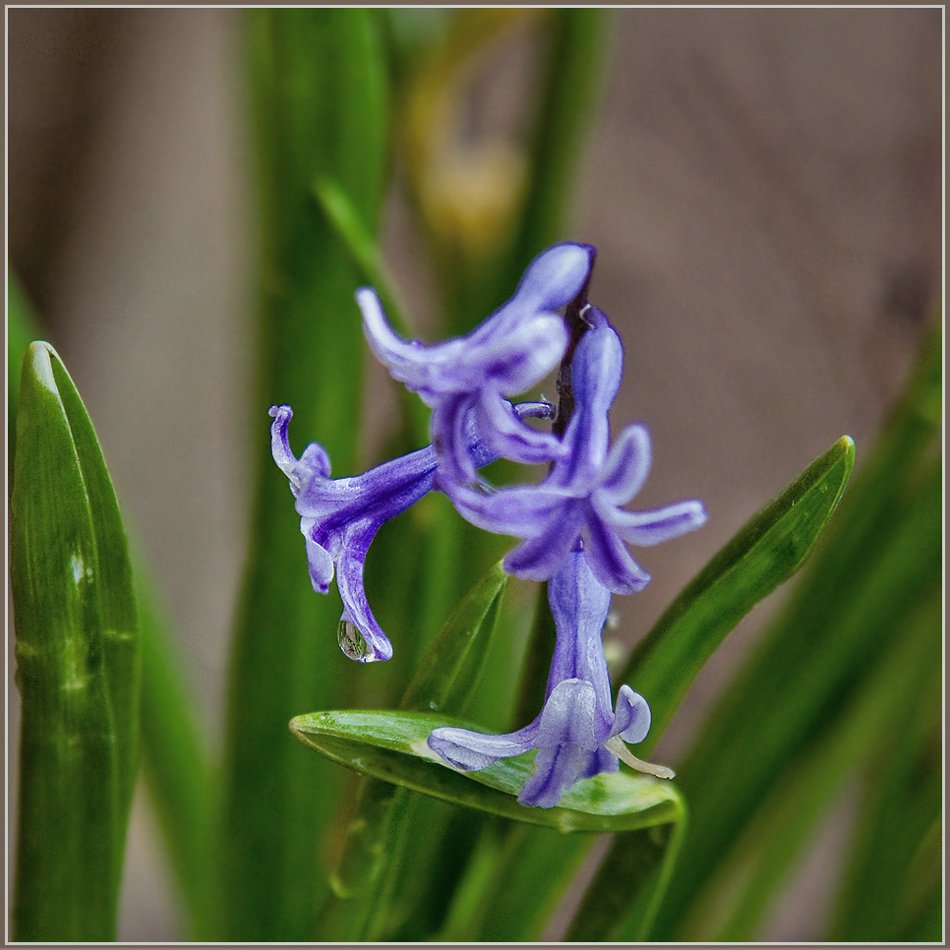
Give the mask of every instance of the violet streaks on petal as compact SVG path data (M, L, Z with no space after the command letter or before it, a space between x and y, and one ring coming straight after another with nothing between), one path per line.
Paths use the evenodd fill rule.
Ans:
M618 335L605 321L589 330L581 337L572 362L572 382L575 408L563 436L563 453L552 461L550 473L539 486L488 490L440 475L440 485L462 516L477 526L524 539L504 560L504 569L525 579L546 580L560 569L577 540L583 537L592 569L600 583L616 594L629 594L643 589L651 577L632 557L624 544L653 545L703 525L707 517L701 501L684 501L650 512L631 512L622 508L641 488L650 469L650 434L643 425L630 425L610 448L608 411L619 388L622 369L622 348Z
M546 462L563 455L564 447L554 434L534 430L512 417L507 398L527 391L559 365L569 342L568 330L557 310L571 302L581 291L589 275L594 252L588 245L560 244L548 249L531 262L514 296L468 335L431 345L401 339L388 323L377 296L367 287L356 292L368 344L393 377L417 393L432 410L431 435L443 469L451 480L465 485L476 480L476 469L462 435L469 413L474 413L481 439L500 456L524 463Z
M549 585L549 600L556 626L557 638L542 711L532 723L515 733L488 735L454 727L437 728L430 733L428 745L453 767L469 772L487 767L499 759L519 755L533 748L537 750L532 770L517 799L525 806L554 807L579 779L619 770L618 755L622 751L624 760L640 762L640 770L661 776L670 770L636 760L622 742L640 742L646 737L650 724L650 711L645 699L624 684L618 693L616 711L612 708L609 676L600 635L610 607L611 594L594 578L583 549L575 548L570 552L566 564L553 576Z

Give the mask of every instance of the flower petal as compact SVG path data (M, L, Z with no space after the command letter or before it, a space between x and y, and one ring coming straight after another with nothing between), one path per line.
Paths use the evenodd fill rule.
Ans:
M609 528L598 515L592 514L584 529L585 550L591 570L598 581L614 593L627 594L642 590L650 580L650 575L635 562L618 535Z
M610 734L612 736L618 735L627 742L638 743L645 739L649 731L651 723L651 712L646 700L629 686L625 684L620 687L618 692L615 722Z
M652 458L650 434L644 425L635 424L625 428L610 450L598 481L598 493L606 502L616 506L627 503L642 489L650 470Z
M488 493L446 480L440 471L436 478L436 485L447 494L460 514L473 525L495 533L512 535L516 537L529 537L541 534L549 525L553 516L563 507L565 500L563 495L545 490L543 486L517 486Z
M579 778L589 771L594 754L586 749L575 745L567 744L551 748L544 747L539 748L533 764L532 772L522 788L517 801L522 805L546 808L555 807Z
M519 577L535 580L547 580L562 567L582 528L587 507L586 503L567 499L555 509L541 533L525 541L506 556L503 562L504 570Z
M596 252L592 246L572 243L555 245L538 255L527 269L512 301L522 306L548 310L555 310L567 305L578 295L589 275Z
M485 392L476 405L477 430L496 455L526 464L537 464L547 462L564 454L566 450L565 444L552 433L535 429L520 420L511 403L497 395Z
M707 519L704 506L697 500L687 500L654 510L642 512L631 512L615 508L605 512L603 516L613 529L629 543L641 546L651 546L679 536L703 525ZM600 511L599 499L595 499L595 505Z
M519 755L534 747L536 743L537 725L537 721L513 733L498 735L483 734L455 727L440 727L433 730L428 737L428 745L452 766L467 771L473 771L487 767L499 759Z
M343 549L337 563L337 585L345 608L341 623L351 623L359 633L365 644L365 648L355 652L344 651L352 658L364 662L383 661L391 658L393 650L390 642L376 620L368 603L364 586L364 567L366 554L378 526L349 531L344 538Z

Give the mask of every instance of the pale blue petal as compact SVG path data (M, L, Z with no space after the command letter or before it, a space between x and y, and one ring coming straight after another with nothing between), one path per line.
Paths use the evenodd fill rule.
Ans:
M618 735L625 741L634 744L643 741L646 737L649 731L651 723L651 712L649 706L644 698L625 683L620 688L618 692L615 723L611 731L611 736Z
M428 737L428 746L454 767L467 771L480 770L500 759L519 755L535 747L538 726L537 721L513 733L499 735L483 734L455 727L442 727L434 729Z
M628 542L640 546L649 546L664 542L702 526L708 520L703 504L695 499L673 504L657 510L640 512L629 512L621 509L603 510L602 516L609 523L611 528ZM597 498L594 505L600 510Z

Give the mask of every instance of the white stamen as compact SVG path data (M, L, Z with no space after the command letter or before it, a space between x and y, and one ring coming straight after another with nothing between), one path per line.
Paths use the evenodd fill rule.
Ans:
M668 767L645 762L633 755L619 736L614 736L605 743L605 748L617 755L625 764L638 771L651 774L659 778L672 779L676 773Z

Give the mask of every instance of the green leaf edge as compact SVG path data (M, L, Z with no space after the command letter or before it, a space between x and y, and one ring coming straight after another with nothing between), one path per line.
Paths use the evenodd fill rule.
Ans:
M525 757L502 760L478 772L464 773L445 765L425 743L430 730L442 726L478 729L471 723L434 714L361 710L319 712L298 716L290 722L291 733L308 747L350 769L454 803L526 823L554 828L561 832L602 832L634 830L677 821L683 808L678 789L667 781L620 771L580 781L562 798L562 804L548 809L521 806L515 797L531 771Z

